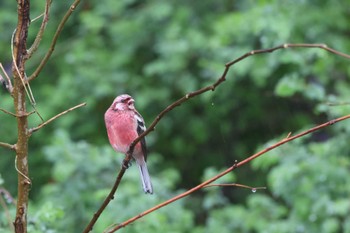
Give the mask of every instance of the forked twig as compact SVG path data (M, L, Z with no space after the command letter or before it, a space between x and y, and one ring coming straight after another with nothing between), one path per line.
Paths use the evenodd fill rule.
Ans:
M30 101L32 106L34 107L36 104L34 97L32 92L28 81L24 79L27 77L23 77L17 65L17 63L15 59L14 51L13 47L14 43L14 37L17 30L18 29L15 29L12 35L11 42L11 51L13 63L16 71L21 81L27 95ZM28 89L27 87L28 85Z
M159 121L169 112L183 103L194 97L199 95L208 91L214 91L221 83L225 81L228 72L231 66L246 58L257 54L270 53L280 49L293 48L318 48L323 49L331 53L350 59L350 55L338 51L328 47L324 44L284 44L273 48L258 50L253 50L245 54L230 62L226 63L222 75L211 85L189 93L171 104L167 107L159 114L157 116L146 131L145 131L131 143L129 150L126 154L126 158L124 159L123 164L128 164L131 159L131 156L135 146L140 140L154 130ZM152 208L125 222L112 229L110 232L113 232L147 214L168 204L186 196L212 182L231 171L237 167L259 156L254 155L235 165L211 179L182 194L179 195L157 206ZM90 232L101 214L112 199L126 170L126 166L122 166L111 191L91 220L83 232L85 233ZM296 138L290 136L282 140L283 144ZM350 118L348 115L345 119ZM311 133L309 131L305 134ZM272 148L268 150L274 149Z
M41 17L42 15L43 17L43 19L40 28L32 45L30 49L28 49L26 57L26 59L29 59L35 52L38 48L39 46L43 35L47 24L49 20L49 13L50 7L52 0L46 0L46 3L44 13L36 18L32 20L32 22Z
M75 0L71 5L69 9L64 16L59 24L59 25L55 33L53 38L49 49L44 57L41 61L39 65L36 69L30 76L28 79L30 81L36 78L42 70L44 66L45 66L52 54L56 45L56 43L61 32L62 31L65 24L70 16L74 11L79 4L80 2L80 0Z
M11 50L13 62L15 69L21 81L26 93L35 112L43 122L43 119L39 112L37 110L35 106L36 104L36 100L35 102L34 96L31 89L29 82L27 79L27 77L23 77L21 73L18 68L17 63L15 59L13 47L14 41L14 36L16 32L17 28L13 33L12 35L11 44Z

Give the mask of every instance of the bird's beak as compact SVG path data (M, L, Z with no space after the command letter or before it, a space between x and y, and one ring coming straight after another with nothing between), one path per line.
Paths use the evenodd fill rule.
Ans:
M130 105L134 105L134 99L130 99L128 102L129 107Z

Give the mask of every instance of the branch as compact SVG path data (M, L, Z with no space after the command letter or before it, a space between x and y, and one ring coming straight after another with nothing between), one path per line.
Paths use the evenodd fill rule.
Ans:
M42 38L44 32L47 24L49 20L49 13L50 7L52 0L46 0L45 10L43 15L43 19L39 30L35 39L30 49L28 49L26 59L29 59L35 52L38 48Z
M82 103L80 104L75 106L62 112L51 118L45 122L44 122L40 124L36 127L29 129L29 135L30 135L34 132L35 132L48 124L65 114L74 110L78 108L82 107L86 105L86 103Z
M266 189L266 187L253 187L241 184L235 183L230 183L228 184L209 184L205 186L204 187L204 188L213 187L233 187L233 186L249 189L253 192L256 192L256 190Z
M215 91L216 87L226 80L226 77L229 70L233 65L246 58L253 55L265 53L270 53L280 49L293 48L293 47L308 48L320 48L340 56L350 59L350 55L345 54L330 48L323 44L285 44L272 48L260 50L253 50L245 54L230 62L225 64L225 68L221 76L213 84L195 91L189 93L184 96L171 104L162 111L154 120L148 128L148 129L141 134L131 143L129 149L123 162L123 165L118 175L115 183L110 193L106 198L101 206L90 221L87 227L83 232L86 233L90 232L98 219L100 215L108 204L113 198L114 194L118 187L121 179L125 172L127 165L131 159L134 148L137 143L144 137L150 133L164 116L166 114L190 99L194 97L204 93L208 91ZM209 182L202 183L202 184L178 196L164 204L160 204L159 208L190 194L191 193L199 189L212 182L220 177L224 175L229 172L226 173L214 179ZM156 208L148 212L144 212L128 223L120 227L122 227L149 213L158 208L154 207Z
M65 25L65 24L70 16L76 8L80 2L80 0L75 0L72 4L69 9L64 16L59 24L59 25L55 33L49 49L37 68L34 72L28 79L28 81L31 81L37 77L47 63L53 52L55 48L56 43L59 36Z
M155 206L120 224L119 224L107 232L110 233L114 232L121 228L125 227L127 225L148 214L169 204L185 197L207 186L211 183L225 175L231 172L237 168L244 165L266 153L286 143L309 134L336 123L350 118L350 114L345 116L329 121L323 124L317 126L298 134L294 136L285 138L273 145L265 149L264 149L257 153L252 155L246 159L238 163L236 163L232 166L224 171L191 189L166 201Z
M246 58L247 57L258 54L266 53L270 53L275 51L277 50L291 48L319 48L325 50L329 52L345 58L350 59L350 55L343 53L334 49L330 48L325 44L289 44L287 43L282 45L267 49L255 50L249 52L234 60L233 61L225 64L230 66Z
M16 150L16 146L14 143L14 145L2 142L0 142L0 147L7 148L7 149Z
M14 117L17 117L17 115L4 109L0 108L0 112L1 111L5 113Z
M285 44L267 49L253 50L243 55L232 61L225 64L225 68L222 75L215 83L211 85L198 90L187 94L170 105L159 114L148 128L148 129L141 134L131 143L130 148L127 154L128 155L126 159L131 159L131 155L136 144L144 137L154 130L155 127L164 115L175 108L179 106L190 99L203 93L209 91L214 91L220 84L226 80L226 76L229 70L233 65L246 58L258 54L269 53L273 52L277 50L289 48L318 48L323 49L331 53L350 59L350 55L343 53L331 48L324 44Z

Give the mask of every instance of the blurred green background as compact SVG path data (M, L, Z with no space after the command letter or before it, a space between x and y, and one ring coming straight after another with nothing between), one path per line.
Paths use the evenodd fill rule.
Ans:
M85 101L87 106L70 113L37 132L31 137L29 160L32 183L29 210L29 232L81 232L109 191L119 170L124 155L114 153L108 142L103 119L103 114L116 96L122 93L130 93L135 99L137 108L148 124L167 106L187 93L215 82L224 70L224 64L254 49L263 49L286 43L323 43L342 52L350 53L350 4L344 0L312 0L182 1L84 0L73 14L60 37L52 58L41 74L31 85L40 114L47 119L64 110ZM143 194L136 165L128 169L117 194L95 226L93 232L101 232L113 223L119 223L189 188L231 166L235 160L241 160L286 136L289 132L296 133L349 112L349 104L332 106L328 103L348 103L350 93L349 60L319 49L286 49L267 54L250 57L232 67L225 82L213 92L209 92L190 100L165 116L153 132L147 136L149 153L148 162L155 192L153 196ZM122 232L270 232L350 232L350 155L349 141L350 121L344 121L272 151L217 181L217 183L239 183L247 185L268 187L253 193L247 189L228 187L213 187L202 190L151 214L122 230ZM16 1L0 1L0 61L10 72L11 62L10 40L17 21ZM40 49L27 64L27 75L33 72L47 50L57 25L72 1L53 1L50 19ZM0 190L6 190L16 198L17 180L13 152L0 148ZM10 232L16 205L5 195L0 196L0 232ZM16 143L16 120L0 111L0 142ZM12 99L4 89L0 91L0 108L14 111ZM44 8L44 1L31 1L31 19L40 15ZM30 25L28 45L33 41L40 24L40 19ZM40 119L32 114L29 124L34 127L40 123Z

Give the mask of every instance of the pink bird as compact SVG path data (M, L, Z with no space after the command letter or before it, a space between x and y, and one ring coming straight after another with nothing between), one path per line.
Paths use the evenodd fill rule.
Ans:
M115 151L120 152L126 154L129 149L130 144L142 133L146 130L145 124L143 118L137 111L134 106L134 100L131 96L126 94L123 94L116 97L112 104L106 112L104 117L109 141ZM149 174L146 163L147 155L145 138L142 138L136 145L133 152L132 157L135 159L140 171L141 178L144 192L152 194L153 190Z

